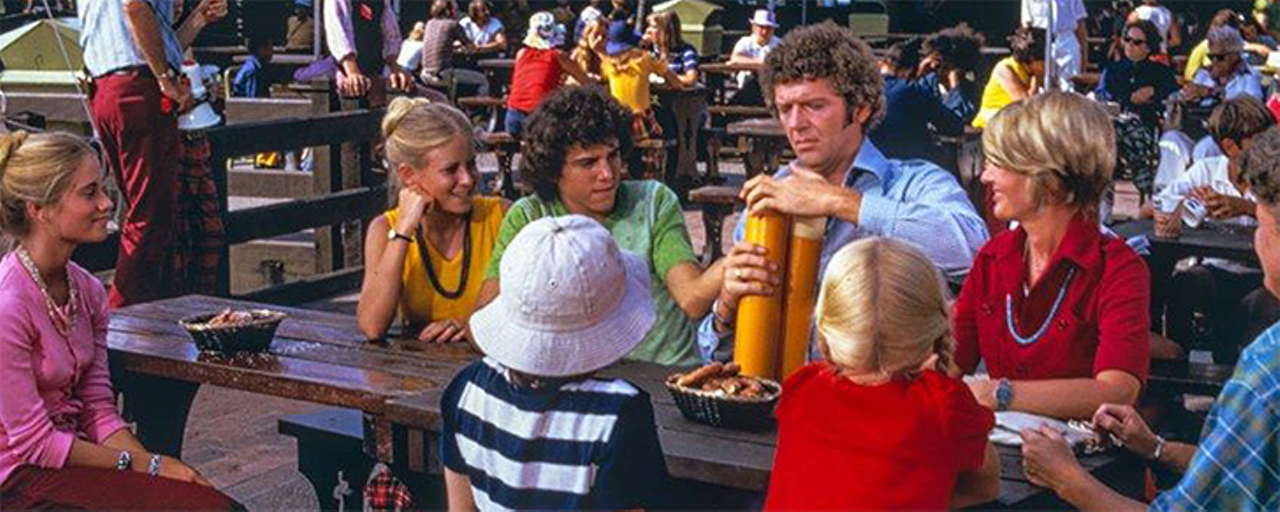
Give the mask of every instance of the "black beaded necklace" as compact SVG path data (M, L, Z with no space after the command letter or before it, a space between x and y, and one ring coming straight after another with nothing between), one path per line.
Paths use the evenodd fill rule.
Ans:
M419 254L424 266L431 285L440 296L450 300L456 300L464 294L468 283L471 259L471 216L469 212L464 219L463 257L461 275L457 289L452 291L446 290L440 281L431 263L428 252L426 238L420 222L416 235Z

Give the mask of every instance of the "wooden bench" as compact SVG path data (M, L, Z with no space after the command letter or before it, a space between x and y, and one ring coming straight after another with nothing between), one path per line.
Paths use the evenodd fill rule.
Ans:
M727 127L727 135L739 137L739 146L746 145L744 149L747 153L744 159L747 180L762 173L771 174L778 169L783 151L787 146L786 134L779 121L773 118L755 118L732 122Z
M723 256L723 247L722 230L724 219L731 214L739 201L740 187L728 186L705 186L689 191L689 202L700 207L706 235L706 246L703 252L703 265L709 265Z
M708 113L713 116L742 117L756 118L765 117L769 117L772 115L769 109L762 105L712 105L708 107Z
M316 493L320 510L361 510L363 487L375 463L373 459L365 455L363 446L365 437L362 413L356 410L334 407L288 416L279 420L277 426L279 433L297 439L298 469L312 485Z
M487 127L488 131L496 131L503 127L498 126L498 125L506 106L506 99L503 97L479 96L460 97L456 101L457 105L468 110L480 110L487 109L490 115L490 119Z
M1185 394L1217 396L1230 378L1234 370L1233 365L1192 363L1184 359L1178 360L1152 360L1148 380L1148 386L1151 391L1170 395Z
M675 149L677 144L675 140L663 138L648 138L634 142L634 148L639 152L643 167L643 179L656 179L669 184L675 183L668 174L667 163L667 153Z
M516 185L512 167L514 156L520 152L520 142L507 132L485 132L479 137L485 150L493 152L497 160L498 166L498 176L491 190L505 198L512 200L519 198L519 192Z

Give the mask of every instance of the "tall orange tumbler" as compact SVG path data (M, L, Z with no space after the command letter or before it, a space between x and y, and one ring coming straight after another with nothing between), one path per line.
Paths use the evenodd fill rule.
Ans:
M781 369L779 380L784 380L805 364L808 352L813 311L816 303L818 269L827 218L796 218L792 225L784 283L781 347Z
M735 333L734 360L740 364L742 374L776 380L779 368L779 346L783 299L781 290L775 290L774 294L767 296L748 295L742 298L738 307ZM778 214L750 214L746 222L744 241L766 248L766 258L777 264L780 269L786 269L790 217Z

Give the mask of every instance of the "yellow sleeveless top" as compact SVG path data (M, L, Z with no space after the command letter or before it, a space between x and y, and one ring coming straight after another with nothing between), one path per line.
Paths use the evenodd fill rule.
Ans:
M1013 71L1020 82L1025 86L1029 86L1031 79L1030 71L1012 57L1007 57L997 63L984 89L980 109L974 120L972 125L980 128L985 127L988 121L1002 108L1014 101L998 80L996 71L1001 67L1007 67Z
M400 319L407 325L424 326L428 323L447 319L464 320L473 312L497 238L504 216L503 202L500 198L477 196L473 200L473 207L470 224L470 238L471 256L466 286L461 296L455 299L446 298L433 287L421 257L417 235L412 236L415 240L409 244L401 280L402 286L399 301ZM459 250L451 260L446 260L436 248L426 244L428 258L443 290L451 292L458 289L463 270L464 250ZM398 210L392 209L383 214L391 226L398 225Z

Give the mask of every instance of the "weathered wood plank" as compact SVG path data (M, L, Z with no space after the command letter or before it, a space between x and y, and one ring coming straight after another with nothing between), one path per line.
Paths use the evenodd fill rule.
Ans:
M274 355L230 356L203 354L191 343L175 338L140 336L120 331L109 331L108 341L111 357L118 367L127 371L187 382L195 382L332 405L355 408L372 412L379 412L387 400L435 388L439 383L424 378L402 376L374 370L368 370Z
M387 191L384 186L349 189L319 197L300 199L258 207L228 212L225 217L227 234L226 244L230 245L297 232L305 229L341 223L355 219L367 219L386 210Z
M208 133L211 144L220 156L231 157L250 155L257 153L287 149L329 145L344 142L377 140L380 136L380 123L384 111L379 109L327 114L308 118L242 123L210 129Z

